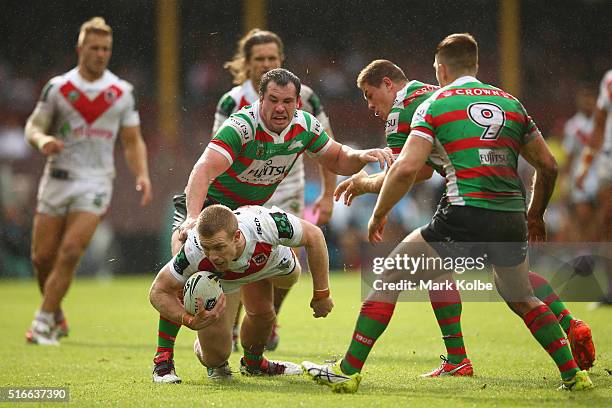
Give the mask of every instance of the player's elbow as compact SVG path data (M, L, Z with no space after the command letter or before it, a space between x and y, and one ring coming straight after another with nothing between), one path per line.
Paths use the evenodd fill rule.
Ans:
M303 236L302 242L306 249L320 245L320 243L325 243L325 238L323 233L321 229L313 224L309 222L302 220Z
M421 169L423 165L410 160L398 159L391 167L390 172L393 172L398 178L406 180L410 179L414 179L417 174Z
M559 169L558 168L558 164L556 160L553 155L549 155L543 160L539 164L535 170L544 177L550 180L556 180Z

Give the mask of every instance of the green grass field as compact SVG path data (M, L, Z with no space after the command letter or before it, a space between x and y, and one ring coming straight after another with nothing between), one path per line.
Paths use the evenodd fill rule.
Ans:
M178 337L175 357L178 374L184 379L181 385L158 385L151 382L151 362L156 346L157 314L148 301L148 289L152 277L133 277L105 281L80 279L73 286L63 306L71 326L70 338L63 339L61 347L28 346L23 338L40 298L33 281L0 281L0 322L3 338L0 354L0 386L68 386L72 405L153 406L257 406L379 407L408 406L447 407L464 406L477 407L506 406L511 407L612 406L612 377L605 369L612 369L612 308L589 311L583 302L568 305L574 314L591 324L598 352L598 362L591 375L597 389L583 393L557 392L558 374L552 361L530 335L524 324L501 303L468 303L464 305L463 330L469 355L474 364L475 378L420 379L419 375L439 365L438 356L445 350L429 303L400 303L389 328L376 345L365 367L364 379L357 395L333 395L327 387L318 386L304 377L272 378L244 378L237 374L232 382L215 383L205 379L205 374L192 352L193 332L183 329ZM355 274L337 273L332 277L332 292L336 307L328 319L313 319L308 305L311 288L308 276L304 276L287 300L280 318L281 340L278 350L268 356L300 362L305 359L319 361L343 354L349 341L360 304L359 276ZM234 353L229 361L235 370L238 366L239 353Z

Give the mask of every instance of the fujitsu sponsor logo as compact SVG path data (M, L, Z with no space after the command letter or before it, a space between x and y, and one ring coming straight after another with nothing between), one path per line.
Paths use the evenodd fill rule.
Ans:
M270 159L266 161L255 161L243 172L238 176L239 180L249 183L260 184L272 184L281 180L285 177L289 169L290 161L286 158L292 156L282 156Z
M484 165L497 166L507 166L510 162L510 152L506 149L478 149L480 163Z
M87 126L81 126L73 129L73 134L75 138L83 137L87 137L91 138L96 137L111 139L113 138L113 131L106 129L95 128Z

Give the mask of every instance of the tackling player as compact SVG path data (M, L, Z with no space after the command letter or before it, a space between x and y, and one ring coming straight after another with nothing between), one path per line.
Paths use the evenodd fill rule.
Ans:
M259 101L242 109L228 118L215 135L192 170L186 189L186 201L175 200L173 248L186 239L186 232L193 226L200 211L209 204L220 203L234 209L242 205L260 205L268 201L278 185L288 173L300 155L306 152L327 169L339 174L351 175L362 169L366 163L378 161L383 169L385 163L389 164L393 161L390 153L382 149L356 150L338 143L329 137L316 118L304 111L298 109L301 83L298 77L285 69L277 68L266 73L262 78L259 91ZM173 360L174 335L159 336L167 342L159 342L154 364L153 381L158 382L181 382L175 372ZM179 323L161 317L167 327L160 327L160 333L168 329L178 333Z
M368 229L370 242L381 242L388 212L410 189L427 159L444 169L447 181L447 192L430 224L409 234L390 256L397 254L438 258L461 256L468 252L487 253L489 262L493 267L498 291L512 310L522 318L534 337L554 360L560 372L564 389L582 390L594 387L586 371L580 371L574 359L562 329L550 308L534 296L528 279L527 237L534 241L544 241L546 237L543 215L554 186L557 170L555 160L534 123L518 100L500 89L482 83L475 78L478 67L478 49L475 39L469 34L454 34L445 38L437 47L434 66L441 88L419 106L412 121L410 134L395 164L385 178ZM392 316L399 292L390 290L371 291L363 304L349 348L344 358L336 365L319 365L308 362L302 363L309 375L338 392L356 392L361 379L361 370L373 345L386 328ZM536 169L535 187L529 209L525 215L525 199L516 169L519 153ZM383 272L382 282L391 283L437 278L445 272L435 269L411 271L392 269ZM499 159L492 163L488 152L495 153Z
M36 107L26 123L25 134L27 141L48 158L39 186L37 207L33 225L31 258L43 298L42 304L25 336L30 343L56 345L59 337L68 335L68 328L60 303L68 290L79 262L111 200L115 172L113 153L118 133L121 139L127 164L136 178L136 190L142 192L141 206L148 204L152 197L147 161L147 149L141 135L139 114L136 110L132 85L119 78L107 69L112 49L112 30L101 17L95 17L81 25L77 44L78 66L63 75L52 78L46 85Z
M395 155L399 155L411 130L411 121L417 108L438 90L437 86L422 83L416 80L408 81L404 73L398 66L387 60L375 60L363 69L357 78L357 85L363 92L369 108L378 117L385 122L385 133L387 144ZM473 368L471 362L467 357L461 325L462 304L460 294L452 283L450 289L428 291L430 300L443 337L447 352L440 367L422 376L427 377L473 375ZM590 329L586 323L574 317L554 291L547 280L537 274L529 271L529 279L536 296L550 307L567 334L575 358L580 368L589 370L595 359L595 352ZM385 176L384 171L370 176L362 171L339 184L335 192L336 200L344 194L344 202L349 206L355 197L365 193L379 193ZM428 160L415 179L415 184L432 176L433 166L443 176L445 170ZM441 282L453 281L452 275L445 274L437 279Z
M233 75L235 87L221 97L218 103L213 128L214 135L229 116L245 106L253 104L257 101L261 77L271 69L280 68L284 61L284 46L280 37L275 33L258 29L252 29L238 43L236 55L223 66ZM268 207L276 206L299 217L303 217L305 180L303 157L300 156L287 176L280 184L272 196L264 205ZM324 224L329 221L333 207L333 194L336 184L336 175L319 165L319 173L321 177L321 193L314 203L313 209L317 216L317 224ZM329 120L318 97L311 88L302 84L300 92L300 104L298 108L312 114L321 124L328 135L333 138ZM288 292L286 288L274 287L274 307L277 315ZM279 341L278 328L275 322L271 336L266 346L266 350L275 350ZM240 311L238 312L234 332L235 340L237 338Z
M222 379L231 377L228 359L231 353L233 320L240 302L240 287L244 285L242 300L246 312L240 337L244 353L240 361L240 372L246 375L301 375L303 370L297 363L267 360L263 355L265 345L275 321L275 314L273 306L273 284L278 281L284 286L290 286L297 282L301 269L299 262L290 247L306 247L313 283L313 295L310 305L314 312L314 317L326 317L333 307L329 286L329 261L325 239L321 230L314 225L276 207L269 209L258 206L239 207L234 213L224 205L211 205L202 210L195 227L189 231L187 240L180 251L158 274L150 290L150 302L160 313L174 321L179 321L198 333L193 349L199 360L207 369L208 379ZM207 311L203 308L195 316L186 312L176 295L190 276L200 270L213 272L219 277L224 293L213 310Z

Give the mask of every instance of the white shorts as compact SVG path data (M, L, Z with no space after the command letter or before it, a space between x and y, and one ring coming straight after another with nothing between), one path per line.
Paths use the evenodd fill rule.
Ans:
M304 207L304 188L297 188L290 190L277 190L269 200L264 205L269 208L274 206L278 207L284 211L298 217L303 217Z
M111 199L113 187L112 179L104 178L80 179L63 179L52 177L49 173L45 173L41 179L39 185L37 200L37 212L55 216L64 216L69 213L78 212L86 212L101 215L105 214L109 206Z

